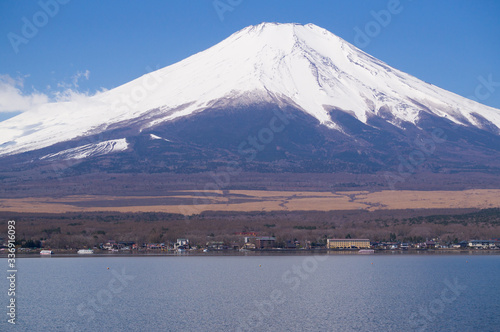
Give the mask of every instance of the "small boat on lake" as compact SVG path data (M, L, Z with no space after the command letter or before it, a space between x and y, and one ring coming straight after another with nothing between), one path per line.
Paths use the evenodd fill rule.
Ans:
M375 251L372 249L361 249L357 252L360 254L374 254Z
M49 256L53 254L53 251L51 250L41 250L40 253L40 255L45 256Z

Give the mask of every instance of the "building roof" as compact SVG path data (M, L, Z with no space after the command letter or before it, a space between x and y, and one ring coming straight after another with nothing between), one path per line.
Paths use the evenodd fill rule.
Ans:
M470 243L496 243L500 241L492 240L471 240Z
M343 241L369 241L369 239L328 239L328 241L340 241L338 240Z

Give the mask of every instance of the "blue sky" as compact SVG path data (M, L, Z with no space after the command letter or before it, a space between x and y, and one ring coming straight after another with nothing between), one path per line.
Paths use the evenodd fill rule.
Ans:
M422 0L361 0L339 1L325 0L309 1L287 0L240 0L142 1L50 0L32 1L0 0L0 120L10 116L5 112L28 109L31 104L56 99L69 90L75 93L93 93L101 88L110 89L138 77L155 68L159 68L172 64L213 45L246 26L266 21L281 22L313 23L330 31L394 67L409 73L421 79L466 97L473 97L484 104L500 108L500 1Z

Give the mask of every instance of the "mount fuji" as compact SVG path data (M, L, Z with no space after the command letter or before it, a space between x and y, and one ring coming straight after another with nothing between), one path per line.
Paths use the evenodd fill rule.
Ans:
M47 103L0 123L0 171L44 169L54 163L62 164L70 175L92 172L119 173L193 173L214 171L234 163L245 172L270 173L327 173L344 172L360 174L373 174L390 170L409 173L428 172L435 174L473 172L500 174L500 110L477 103L406 74L373 57L326 30L315 25L263 23L242 29L216 45L175 64L149 73L117 88L69 102Z

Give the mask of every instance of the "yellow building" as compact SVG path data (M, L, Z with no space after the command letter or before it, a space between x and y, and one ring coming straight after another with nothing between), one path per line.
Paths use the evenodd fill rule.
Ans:
M327 239L327 249L332 249L351 248L355 247L356 248L370 248L370 243L369 239Z

